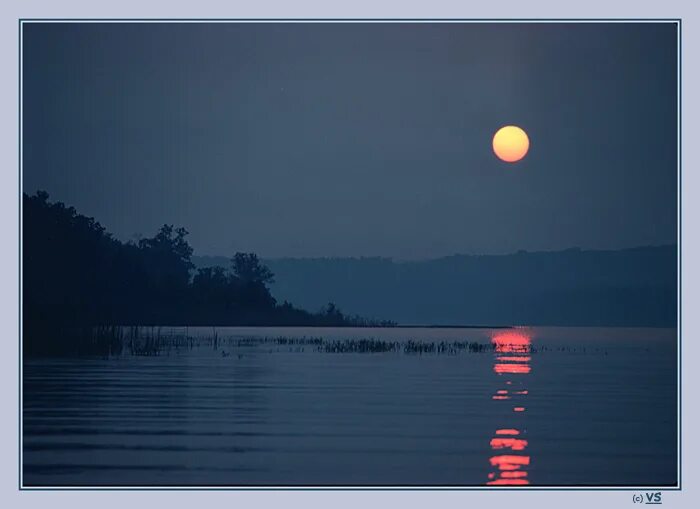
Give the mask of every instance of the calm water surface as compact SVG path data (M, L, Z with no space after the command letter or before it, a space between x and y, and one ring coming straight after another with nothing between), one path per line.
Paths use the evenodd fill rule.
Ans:
M23 482L25 486L260 485L534 485L636 485L655 486L676 484L677 455L676 329L559 328L487 329L452 329L216 328L217 344L212 343L213 328L200 328L183 331L195 340L152 356L121 355L108 358L24 359ZM265 339L278 337L321 338L325 341L370 338L393 342L477 342L492 346L478 353L465 350L421 353L328 353L311 343L287 345Z

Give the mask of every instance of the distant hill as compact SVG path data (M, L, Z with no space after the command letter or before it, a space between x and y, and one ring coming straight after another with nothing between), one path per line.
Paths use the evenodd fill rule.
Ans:
M423 261L396 261L386 258L361 258L269 259L265 261L277 277L270 290L278 300L286 299L308 310L316 310L331 300L344 311L370 317L379 317L394 320L401 324L494 324L612 326L676 326L677 246L669 245L618 250L586 250L574 249L552 252L520 252L508 255L458 255ZM197 266L228 265L228 259L221 257L192 257Z

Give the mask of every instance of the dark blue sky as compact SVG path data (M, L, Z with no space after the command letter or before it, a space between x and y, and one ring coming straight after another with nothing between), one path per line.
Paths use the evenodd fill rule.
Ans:
M39 189L97 219L120 238L152 234L164 221L187 227L196 253L227 255L236 250L256 251L264 257L385 255L400 258L420 258L462 253L490 253L567 248L614 248L676 242L676 26L672 24L52 24L24 24L24 190L31 193ZM532 148L525 160L512 166L498 161L491 152L492 134L504 124L518 124L529 133Z

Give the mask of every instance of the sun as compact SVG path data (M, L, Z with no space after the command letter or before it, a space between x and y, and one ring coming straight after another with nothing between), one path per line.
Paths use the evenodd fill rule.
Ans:
M522 128L512 125L501 127L494 135L492 144L494 152L498 158L506 162L512 163L521 160L528 152L530 143L527 134Z

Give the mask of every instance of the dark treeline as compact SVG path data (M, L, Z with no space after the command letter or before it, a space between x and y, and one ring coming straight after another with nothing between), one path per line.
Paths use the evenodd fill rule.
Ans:
M297 308L288 302L278 303L267 286L274 281L274 274L252 253L235 253L228 267L215 266L196 270L191 260L193 250L187 241L188 231L164 224L154 237L126 243L116 239L98 222L59 202L51 203L47 193L41 191L32 196L23 195L23 319L25 347L39 346L59 329L80 328L113 325L320 325L340 326L381 325L355 316L345 316L332 302L316 314Z

